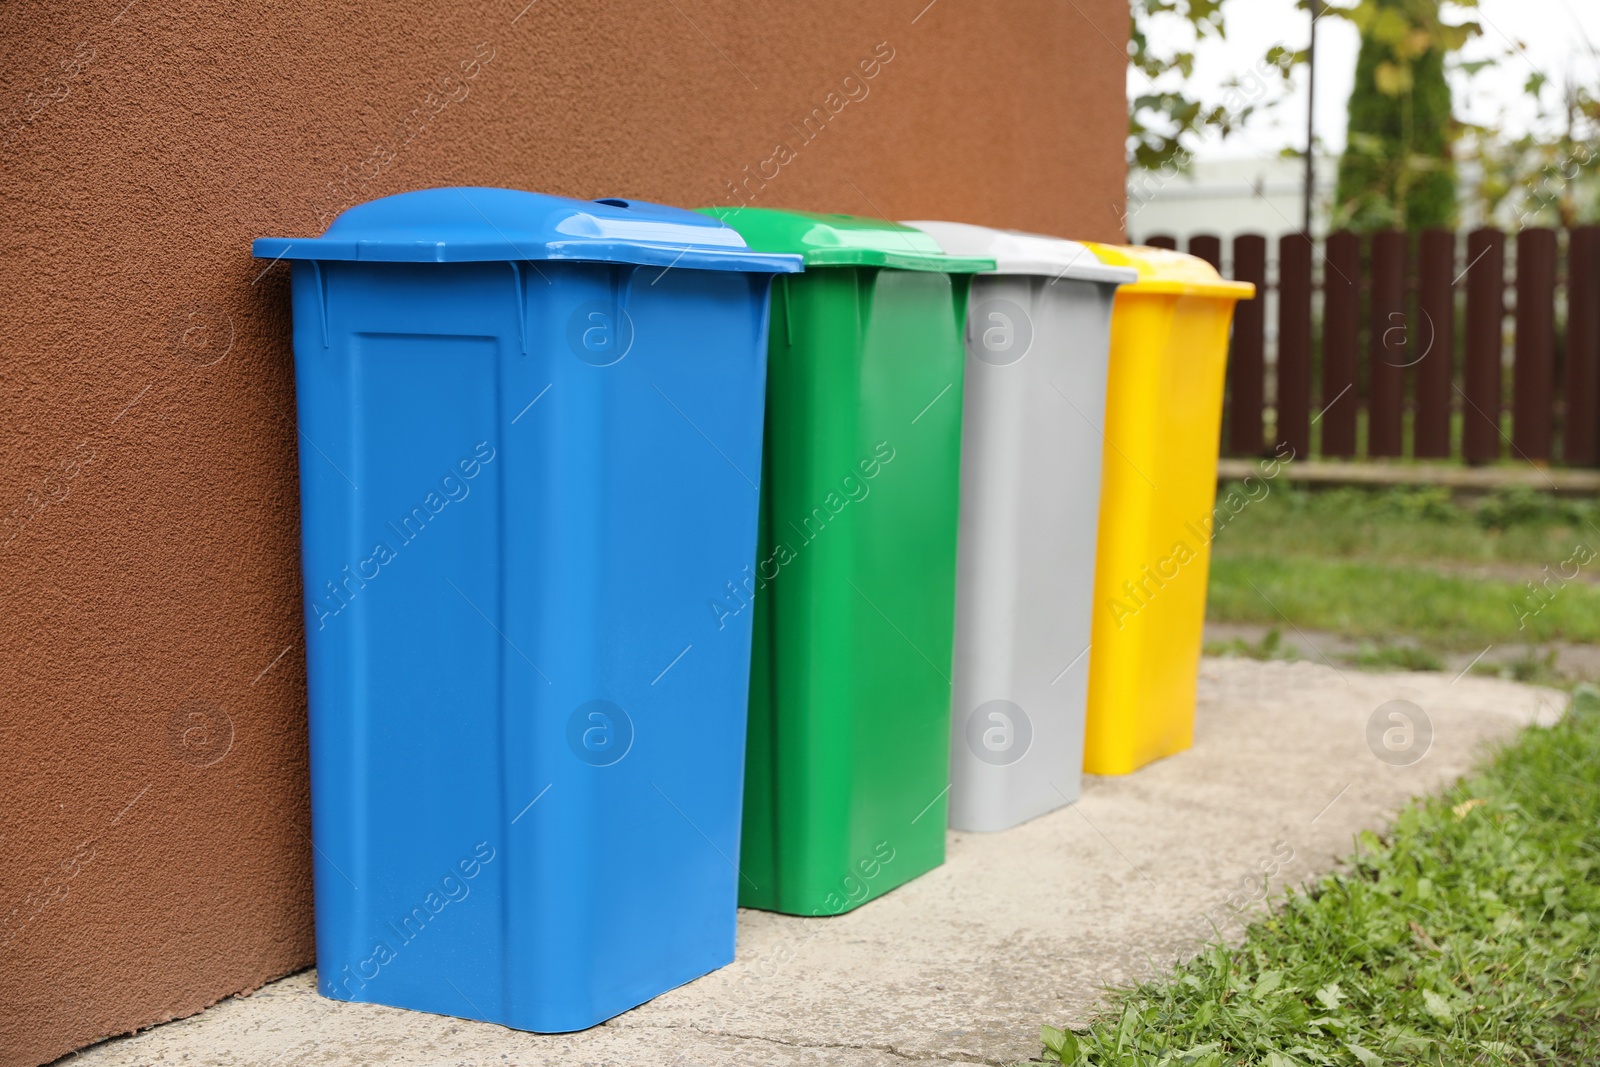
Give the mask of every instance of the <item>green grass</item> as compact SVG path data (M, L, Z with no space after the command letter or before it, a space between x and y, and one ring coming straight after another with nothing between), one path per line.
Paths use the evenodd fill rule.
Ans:
M1207 642L1204 649L1205 654L1216 656L1235 656L1263 661L1272 660L1295 660L1300 658L1298 652L1292 647L1282 645L1282 629L1274 626L1256 643L1237 637L1225 641Z
M1495 641L1545 642L1549 641L1600 642L1600 587L1567 584L1521 626L1518 613L1534 605L1525 586L1508 581L1441 574L1419 567L1390 567L1379 563L1309 560L1254 552L1236 553L1212 561L1207 617L1220 622L1263 623L1334 632L1351 637L1375 639L1404 634L1448 651L1473 650Z
M1270 915L1250 925L1237 948L1215 943L1166 979L1118 992L1112 1005L1079 1033L1043 1028L1044 1059L1088 1067L1221 1067L1225 1065L1574 1065L1600 1062L1600 691L1581 686L1565 719L1553 728L1530 728L1478 772L1442 796L1413 803L1385 836L1363 833L1344 870L1289 894Z
M1355 665L1372 669L1443 670L1443 663L1436 655L1426 649L1403 645L1363 643L1351 658ZM1256 642L1237 637L1222 641L1207 642L1204 647L1205 655L1241 657L1262 661L1294 661L1303 657L1294 646L1283 644L1281 627L1272 627ZM1532 660L1528 670L1548 672L1551 662Z
M1438 660L1439 653L1474 651L1493 643L1600 642L1600 586L1589 582L1600 570L1600 502L1564 500L1522 489L1496 494L1471 504L1455 502L1444 489L1342 489L1309 491L1275 484L1267 497L1248 505L1219 532L1214 543L1207 618L1332 633L1375 643L1367 663L1379 666ZM1423 646L1400 651L1383 644L1401 636ZM1544 606L1530 593L1529 581L1539 584Z
M1444 669L1444 664L1437 655L1427 649L1404 646L1394 646L1363 644L1353 658L1355 665L1366 668L1384 670L1424 670L1439 671Z
M1309 490L1277 482L1266 498L1249 504L1218 534L1213 551L1219 555L1259 548L1298 558L1367 560L1388 564L1520 564L1537 570L1566 560L1580 542L1600 549L1600 501L1573 501L1523 489L1495 493L1474 503L1456 502L1444 488L1388 489L1341 488ZM1225 496L1234 486L1223 486L1219 495Z

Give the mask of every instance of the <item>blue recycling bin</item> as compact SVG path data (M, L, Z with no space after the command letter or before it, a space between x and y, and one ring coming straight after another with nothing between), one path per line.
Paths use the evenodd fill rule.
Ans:
M800 270L800 257L751 253L733 230L705 216L635 200L585 202L507 189L446 188L392 195L345 211L320 238L259 238L256 257L291 260L302 516L318 977L321 994L559 1033L588 1027L733 960L751 612L727 609L755 563L769 292L773 274Z

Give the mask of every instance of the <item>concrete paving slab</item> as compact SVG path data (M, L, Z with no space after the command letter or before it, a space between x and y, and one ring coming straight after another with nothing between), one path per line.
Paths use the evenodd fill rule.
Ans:
M1332 869L1361 829L1379 827L1409 798L1455 780L1490 746L1526 723L1555 721L1565 695L1497 679L1432 673L1365 673L1318 664L1207 659L1202 666L1195 747L1128 777L1088 779L1080 802L1001 834L951 833L947 865L845 916L816 920L742 911L736 963L587 1032L556 1037L526 1034L491 1025L319 998L310 972L284 979L195 1016L91 1047L69 1060L76 1067L144 1067L205 1064L221 1067L502 1064L832 1065L876 1067L914 1060L1000 1064L1034 1057L1039 1024L1079 1025L1091 1015L1107 986L1155 975L1217 931L1234 936L1267 894ZM1406 746L1397 710L1412 719L1411 747Z

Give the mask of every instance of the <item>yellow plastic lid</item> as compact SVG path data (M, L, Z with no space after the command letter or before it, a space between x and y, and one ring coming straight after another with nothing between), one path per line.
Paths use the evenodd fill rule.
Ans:
M1138 274L1138 281L1122 286L1119 292L1132 293L1156 293L1212 296L1238 300L1255 298L1255 286L1251 283L1226 280L1207 262L1197 257L1171 250L1140 246L1126 246L1082 242L1104 264L1134 268Z

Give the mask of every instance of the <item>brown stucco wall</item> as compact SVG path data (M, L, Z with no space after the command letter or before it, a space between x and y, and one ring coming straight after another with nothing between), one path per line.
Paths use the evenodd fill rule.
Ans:
M797 137L795 126L885 41L894 56L760 194L757 203L903 218L944 217L1104 240L1120 237L1126 0L751 3L746 0L650 0L608 5L555 0L345 6L309 0L210 6L193 0L98 0L82 5L23 0L0 7L0 157L4 178L0 298L4 428L0 438L0 725L0 1065L40 1063L97 1038L184 1014L312 962L312 907L287 270L250 259L255 235L313 235L345 204L422 186L507 185L583 197L619 195L690 205L730 200L727 186Z

